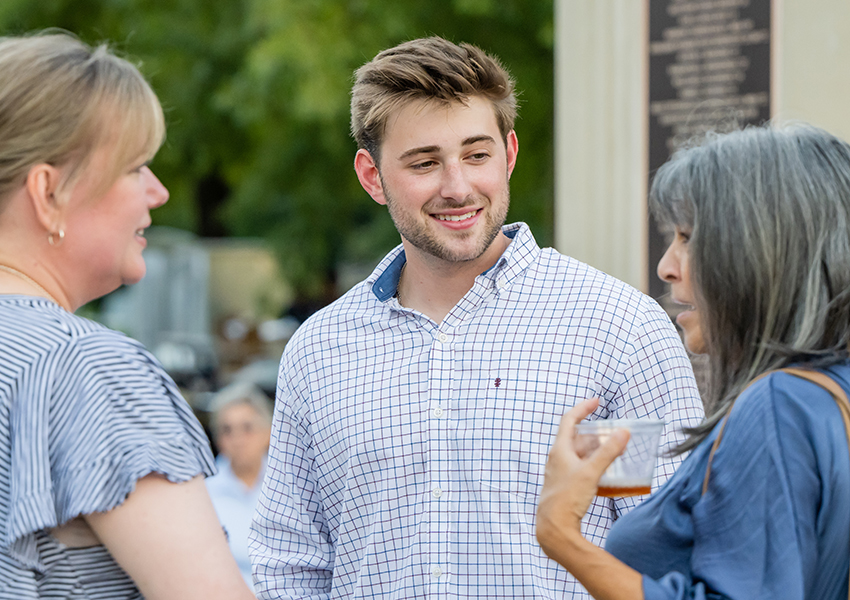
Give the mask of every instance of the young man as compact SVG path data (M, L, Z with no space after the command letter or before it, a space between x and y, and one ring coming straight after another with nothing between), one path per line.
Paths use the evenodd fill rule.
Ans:
M534 537L535 510L548 452L562 414L578 401L597 395L602 401L594 417L653 417L666 419L665 447L682 440L680 429L700 422L702 409L689 362L669 318L652 300L613 278L536 244L526 224L503 225L509 205L509 181L518 153L513 82L497 61L475 48L428 37L384 51L358 71L352 95L352 129L359 146L354 165L361 184L374 200L386 206L403 240L364 282L307 321L290 341L282 359L269 465L252 533L252 559L259 598L581 597L587 594L561 567L546 558ZM585 534L600 544L611 522L637 500L598 498L585 521ZM663 459L657 467L656 486L672 473L680 459Z

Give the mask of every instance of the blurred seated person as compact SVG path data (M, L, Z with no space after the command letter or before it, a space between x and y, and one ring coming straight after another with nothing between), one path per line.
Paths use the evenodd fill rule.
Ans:
M219 474L205 480L217 514L228 535L230 548L246 581L251 584L251 566L247 551L248 534L263 480L271 434L272 407L270 399L255 384L239 382L229 385L217 393L211 404L211 428L214 441L219 451L216 461Z

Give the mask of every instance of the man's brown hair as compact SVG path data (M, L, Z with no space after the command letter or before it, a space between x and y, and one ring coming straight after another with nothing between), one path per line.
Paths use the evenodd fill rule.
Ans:
M437 36L412 40L383 51L356 71L351 100L351 132L359 147L368 151L377 164L380 160L380 150L389 117L401 107L414 100L430 100L447 104L455 102L466 103L473 95L489 99L493 106L498 127L504 141L513 127L518 112L513 79L498 60L472 45L463 43L458 45Z

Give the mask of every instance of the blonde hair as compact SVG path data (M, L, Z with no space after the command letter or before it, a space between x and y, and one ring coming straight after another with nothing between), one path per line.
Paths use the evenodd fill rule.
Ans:
M25 183L27 174L32 166L43 163L66 169L59 191L70 189L87 166L95 150L108 145L112 150L106 170L100 175L103 192L132 161L152 158L164 140L165 129L163 112L157 97L136 66L110 52L105 44L92 48L66 32L48 31L40 34L18 37L0 37L0 211L11 192Z
M380 150L389 116L413 100L428 100L444 103L458 102L466 104L472 96L482 96L492 103L498 127L504 141L513 127L518 112L514 80L496 58L469 44L458 45L439 37L434 36L410 41L383 51L356 71L351 100L351 132L359 147L368 151L376 161L380 163Z

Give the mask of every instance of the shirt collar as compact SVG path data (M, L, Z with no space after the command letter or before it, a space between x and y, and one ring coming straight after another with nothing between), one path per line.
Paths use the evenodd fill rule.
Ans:
M482 274L490 279L501 283L500 287L505 287L528 267L536 258L540 250L527 224L520 222L502 226L502 232L512 241L502 255L493 266ZM407 260L401 243L386 255L366 280L367 285L371 286L372 293L382 302L387 302L395 295L403 266Z

